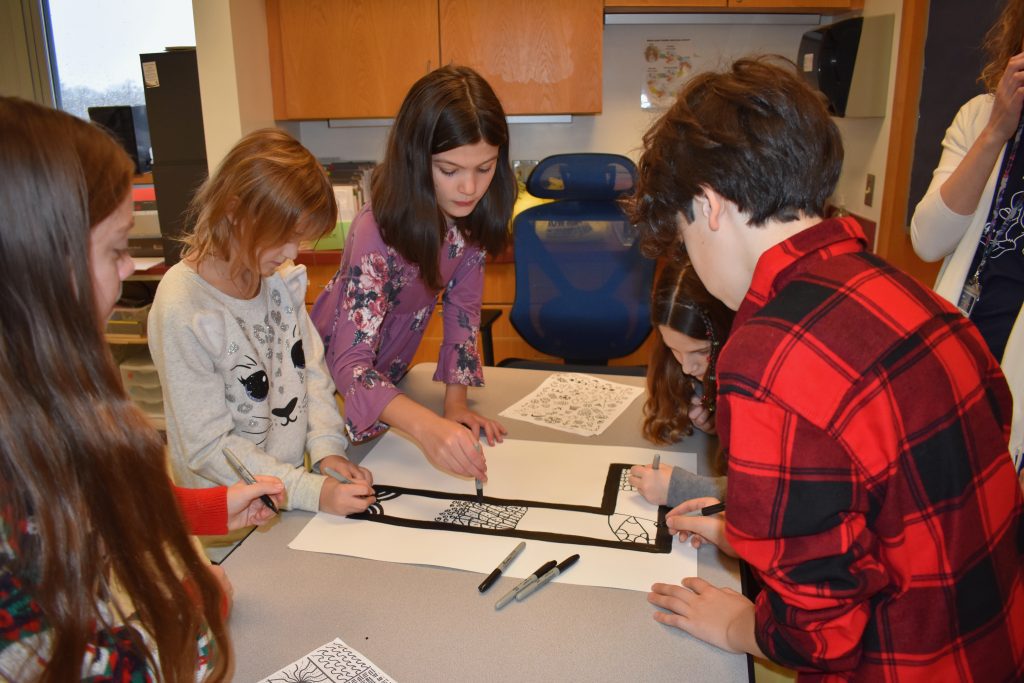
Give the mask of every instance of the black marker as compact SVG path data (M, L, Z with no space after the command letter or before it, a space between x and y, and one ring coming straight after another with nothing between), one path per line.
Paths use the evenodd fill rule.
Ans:
M518 544L508 555L484 580L478 587L480 593L486 592L501 575L518 555L525 549L525 541Z
M257 484L256 479L248 470L240 460L235 456L231 450L226 447L221 450L231 465L236 471L244 482L249 485ZM272 499L268 494L261 494L260 499L274 514L279 514L279 511Z
M507 594L497 601L495 605L496 610L500 609L513 600L518 593L535 582L543 575L555 567L556 563L553 559L540 566L536 571L514 587Z
M722 502L704 507L698 510L691 511L685 515L690 516L696 517L699 516L709 516L723 512L725 509L725 502Z
M579 560L579 554L574 554L547 572L536 581L515 595L515 600L521 601L540 588L564 572Z

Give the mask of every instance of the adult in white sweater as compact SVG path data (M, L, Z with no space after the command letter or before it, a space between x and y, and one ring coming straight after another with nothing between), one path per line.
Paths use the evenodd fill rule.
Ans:
M983 271L991 268L993 254L1005 259L1000 280L991 280L1001 287L1015 289L1024 276L1020 264L1024 263L1020 202L1024 195L1024 183L1015 151L1024 159L1024 142L1021 138L1021 111L1024 100L1024 54L1019 54L1024 36L1024 12L1018 3L1008 3L1007 9L989 36L988 47L992 58L982 77L991 92L973 98L960 109L944 136L942 154L928 190L916 208L911 223L911 236L915 252L926 261L944 260L935 285L935 292L957 305L968 282L978 269L984 247L980 242L992 217L993 227L987 231L994 237ZM1003 334L991 334L982 326L983 335L998 358L1013 395L1013 408L1010 452L1024 486L1024 330L1024 312L1018 301L1016 313L1003 311ZM992 292L983 277L979 302ZM1003 175L1007 176L1004 190L999 192Z

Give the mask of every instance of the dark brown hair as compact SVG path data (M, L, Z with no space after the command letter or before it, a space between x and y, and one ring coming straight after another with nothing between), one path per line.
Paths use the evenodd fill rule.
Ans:
M132 164L116 142L99 129L69 115L14 98L0 97L0 327L0 501L16 553L12 568L42 612L43 625L50 640L40 680L59 682L79 679L86 650L97 629L115 626L97 607L115 580L138 613L138 624L151 636L155 653L133 629L124 634L140 659L148 660L164 681L193 681L198 661L197 638L208 624L214 639L213 680L225 679L232 655L220 610L221 590L191 543L167 475L163 440L124 393L118 370L102 337L88 262L91 215L103 217L128 196ZM197 588L187 592L182 578Z
M456 219L456 224L466 239L493 255L503 251L509 240L509 223L518 188L509 161L509 132L502 105L487 82L475 71L467 67L449 65L432 71L414 84L405 98L389 134L383 161L374 170L371 181L371 192L373 213L384 242L398 251L407 261L418 265L423 283L434 289L440 289L439 250L446 229L446 219L437 204L432 172L432 155L483 141L498 148L499 153L494 176L486 193L468 216Z
M995 91L1010 58L1022 51L1022 40L1024 40L1024 0L1007 0L997 22L990 28L985 37L984 47L989 59L978 79L990 93Z
M804 82L788 62L785 68L776 64L782 57L741 58L725 73L706 72L691 78L675 102L644 136L644 150L639 163L638 189L629 207L632 221L639 226L645 254L655 257L671 249L677 238L677 221L680 211L690 222L694 219L691 201L709 186L749 215L752 225L761 225L770 220L789 221L802 214L821 216L838 179L844 157L839 131L829 116L823 96Z
M293 238L298 230L305 239L318 239L334 228L337 218L337 206L330 182L322 166L304 146L281 129L268 128L252 132L238 141L195 195L189 209L191 229L184 239L183 257L201 261L210 255L229 263L229 276L249 290L256 289L260 280L259 251L281 245Z
M695 339L708 340L711 344L708 370L701 380L704 390L703 403L709 410L714 411L716 395L715 368L719 351L731 327L734 313L708 292L692 267L684 261L669 261L659 276L652 293L651 318L654 327L665 326ZM667 345L663 342L655 345L647 372L648 397L644 407L643 436L657 445L674 443L693 433L688 411L695 389L693 378L687 376Z

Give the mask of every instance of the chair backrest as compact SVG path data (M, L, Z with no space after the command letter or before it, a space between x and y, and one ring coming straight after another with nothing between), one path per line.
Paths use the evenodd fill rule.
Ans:
M533 348L573 363L598 364L627 355L639 347L650 332L649 303L655 263L641 255L636 234L616 200L633 191L637 171L632 161L621 155L588 153L556 155L542 160L528 177L527 188L532 195L556 200L524 210L513 221L516 292L509 318L517 331Z

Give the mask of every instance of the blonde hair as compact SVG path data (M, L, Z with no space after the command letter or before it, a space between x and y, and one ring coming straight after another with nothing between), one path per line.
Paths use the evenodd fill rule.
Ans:
M242 138L230 151L215 171L201 186L189 207L189 221L193 226L183 239L185 246L181 255L197 262L210 256L229 262L229 277L252 288L261 279L258 259L260 250L283 244L298 230L308 239L318 239L334 228L337 218L337 205L326 173L314 156L293 137L278 129L268 128L255 131Z
M1024 40L1024 0L1007 0L999 19L989 30L985 36L984 47L989 59L982 71L979 80L989 92L994 92L1000 80L1010 58L1022 51L1022 40Z

